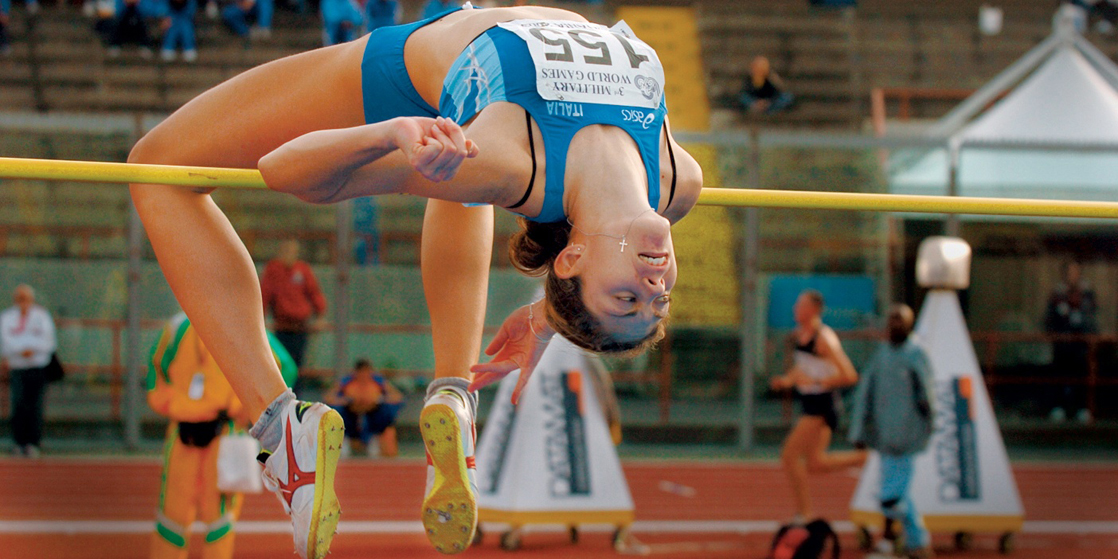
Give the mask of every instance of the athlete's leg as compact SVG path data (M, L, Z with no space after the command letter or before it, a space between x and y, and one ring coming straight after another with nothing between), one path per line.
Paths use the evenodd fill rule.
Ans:
M259 158L287 141L313 130L363 125L359 64L363 46L360 41L285 58L246 72L204 93L170 116L136 145L129 158L129 162L255 168ZM208 194L173 186L133 184L130 191L165 276L177 299L245 406L250 419L254 420L285 388L266 338L259 282L251 257L229 222Z
M429 199L425 213L421 246L421 261L424 292L431 318L436 378L451 377L470 377L469 367L477 363L483 332L493 240L494 215L492 206L468 208L456 203Z
M782 466L787 477L793 493L797 515L804 521L810 520L813 516L813 510L808 485L808 474L805 460L814 442L816 429L822 424L822 420L816 417L805 416L800 418L786 438L781 455Z
M438 551L457 554L469 547L477 522L477 492L474 462L476 395L468 392L469 367L477 362L483 332L493 234L493 211L491 207L466 208L459 204L433 200L428 202L422 241L422 273L425 293L431 318L437 380L430 385L425 406L421 413L421 429L427 449L428 473L422 516L428 537Z
M832 431L829 426L821 422L814 443L809 448L809 453L807 457L807 468L810 473L827 473L863 465L867 456L866 451L827 452L832 438Z
M253 262L229 222L207 194L173 186L134 184L130 190L169 286L244 405L248 418L255 422L253 432L272 455L267 459L263 476L269 489L281 496L286 513L291 514L296 551L303 557L325 557L341 512L333 486L343 431L340 416L326 405L297 402L288 394L265 334L262 298ZM130 155L130 162L227 167L256 167L259 158L292 139L315 130L355 126L364 124L360 70L363 40L283 58L241 74L192 100L141 140Z
M380 450L380 456L386 458L393 458L398 456L398 441L397 430L395 426L390 426L384 430L378 438Z

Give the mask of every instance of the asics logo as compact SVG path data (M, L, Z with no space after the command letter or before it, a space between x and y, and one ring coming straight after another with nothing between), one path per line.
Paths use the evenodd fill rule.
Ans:
M655 119L655 113L629 109L622 109L622 116L624 121L638 123L646 130L648 129Z

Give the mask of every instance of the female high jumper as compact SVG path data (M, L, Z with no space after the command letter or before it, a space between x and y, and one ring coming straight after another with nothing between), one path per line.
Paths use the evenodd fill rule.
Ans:
M430 540L442 552L466 550L476 527L476 487L473 465L476 390L521 367L520 390L551 336L557 332L586 349L609 352L639 351L660 337L676 272L669 226L690 211L702 187L702 169L670 136L663 97L663 71L655 52L623 27L606 29L564 10L536 7L472 9L468 6L413 24L378 29L360 40L280 59L241 74L192 100L145 136L130 153L130 163L259 168L269 187L318 204L377 194L409 194L428 198L421 249L422 277L431 320L437 372L420 419L430 465L422 517ZM265 479L293 519L297 552L307 558L326 555L340 512L332 483L342 438L341 418L324 404L297 401L284 385L268 349L259 287L251 257L207 191L161 185L133 184L131 194L169 284L255 422L252 431L265 448ZM518 269L545 278L546 299L513 312L487 349L494 361L474 366L481 341L492 235L492 209L477 204L500 206L520 215L522 231L510 241L510 256Z

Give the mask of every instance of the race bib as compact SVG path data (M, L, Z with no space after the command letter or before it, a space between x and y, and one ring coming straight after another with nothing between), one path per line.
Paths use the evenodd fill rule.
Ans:
M538 93L545 100L570 102L636 106L651 109L659 108L663 95L664 70L654 50L634 36L628 26L621 21L611 29L595 24L570 21L536 20L517 20L498 24L502 28L514 33L526 43L535 66Z

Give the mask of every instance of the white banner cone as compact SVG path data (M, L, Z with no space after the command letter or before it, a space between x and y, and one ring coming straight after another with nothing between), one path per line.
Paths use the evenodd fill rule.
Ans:
M477 448L477 475L479 490L479 521L505 523L515 528L530 524L558 524L570 527L589 524L607 524L622 530L633 522L634 504L593 384L587 357L582 351L559 336L554 336L521 396L519 406L512 406L510 399L520 371L514 372L503 379Z

